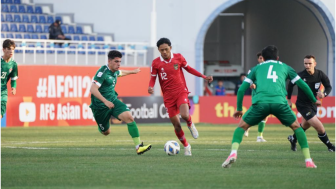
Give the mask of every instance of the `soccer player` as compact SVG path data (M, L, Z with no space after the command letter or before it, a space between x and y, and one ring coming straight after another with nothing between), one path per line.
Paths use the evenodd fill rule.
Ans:
M262 51L262 56L264 57L265 61L254 67L245 79L245 80L238 92L237 101L237 110L233 116L237 119L242 117L233 135L231 153L221 166L224 168L228 168L237 160L237 151L242 140L245 130L249 127L258 123L270 114L272 114L280 120L282 124L290 127L296 134L304 156L307 168L316 168L316 166L311 159L306 134L300 126L293 112L287 103L286 96L286 79L290 79L292 83L296 84L306 93L310 100L320 106L320 101L316 99L306 83L297 75L294 69L284 63L278 61L278 49L274 46L267 46ZM252 98L252 105L248 110L243 117L242 106L243 98L245 90L253 83L257 84L256 93Z
M173 54L171 51L172 48L170 40L166 38L162 38L157 42L157 46L161 56L153 60L151 70L151 78L149 84L148 93L152 95L154 91L153 88L154 87L157 75L159 75L159 80L161 88L163 94L164 102L167 112L172 123L175 129L175 133L177 137L181 142L184 146L185 151L184 152L184 156L192 156L191 147L186 139L180 123L179 112L182 118L186 121L189 129L193 138L197 139L199 135L197 130L195 126L192 122L189 112L190 104L189 105L188 93L189 93L184 76L182 68L188 72L196 76L201 77L208 81L209 83L213 81L213 76L205 76L189 66L186 61L184 57L180 54Z
M16 61L12 58L14 53L15 46L15 42L9 39L6 39L3 43L3 55L1 58L1 117L2 119L6 111L6 106L8 98L7 85L7 84L10 78L11 80L11 92L14 96L16 93L16 88L17 84L16 81L18 78L18 67Z
M266 141L263 137L263 131L265 127L265 124L267 120L267 116L265 119L261 121L258 125L258 131L257 142L266 142ZM260 51L259 53L257 53L258 62L259 64L263 62L264 62L264 57L263 59L262 55ZM253 85L251 86L253 90L252 91L252 98L254 94L255 96L256 86L255 84L251 84ZM244 135L247 137L248 137L249 133L249 129L251 128L249 128L245 131Z
M327 146L330 152L335 152L335 146L330 142L323 125L316 115L317 111L317 106L311 102L304 92L299 87L298 94L296 104L297 109L302 116L302 127L305 132L308 129L312 126L314 127L318 134L319 139ZM305 70L297 74L307 83L311 90L311 91L319 97L319 99L323 99L325 97L331 92L332 88L330 84L329 78L320 70L316 69L316 61L314 55L308 55L304 57L304 64ZM296 146L297 138L294 132L294 135L289 135L288 139L291 144L291 148L293 151L297 151ZM288 104L292 107L291 97L294 85L295 84L289 83L287 90L288 96L287 94ZM325 88L324 92L320 91L321 82Z
M127 70L119 70L121 62L122 55L119 51L113 50L108 53L108 63L100 68L96 73L93 79L93 82L90 89L91 95L91 103L90 107L92 110L95 119L98 125L98 129L104 136L110 134L110 126L109 121L112 116L126 123L128 128L128 131L132 138L134 142L137 154L140 155L147 151L151 149L151 145L144 146L142 142L140 142L140 137L138 129L135 121L130 112L128 107L122 102L117 98L118 95L115 89L118 77L126 76L132 74L136 74L141 71L139 68L131 71Z

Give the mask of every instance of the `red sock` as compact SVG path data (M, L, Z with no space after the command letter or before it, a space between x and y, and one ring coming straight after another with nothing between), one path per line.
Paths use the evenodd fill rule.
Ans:
M189 114L189 120L188 118L187 123L188 127L190 127L192 123L191 116Z
M181 142L184 146L185 147L189 145L185 137L183 130L181 129L179 133L175 130L175 133L177 137Z

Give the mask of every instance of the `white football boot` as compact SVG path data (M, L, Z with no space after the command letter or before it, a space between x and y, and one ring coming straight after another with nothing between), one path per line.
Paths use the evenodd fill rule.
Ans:
M197 139L199 136L199 134L193 122L190 127L188 127L190 131L192 136L193 136L194 139Z
M191 146L189 143L187 147L184 147L184 155L187 156L192 156L191 150Z

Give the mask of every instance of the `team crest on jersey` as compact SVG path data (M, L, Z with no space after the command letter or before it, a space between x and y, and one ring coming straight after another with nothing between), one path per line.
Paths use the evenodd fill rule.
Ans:
M10 68L9 71L10 74L12 72L12 68Z
M315 83L315 89L319 89L321 83Z
M177 70L178 68L178 64L174 64L174 69Z

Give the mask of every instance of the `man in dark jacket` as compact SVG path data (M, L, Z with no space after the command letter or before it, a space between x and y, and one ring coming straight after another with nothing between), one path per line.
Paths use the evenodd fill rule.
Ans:
M64 40L70 40L70 39L65 37L60 25L61 25L61 21L59 20L57 20L49 26L49 39Z

